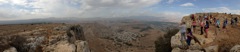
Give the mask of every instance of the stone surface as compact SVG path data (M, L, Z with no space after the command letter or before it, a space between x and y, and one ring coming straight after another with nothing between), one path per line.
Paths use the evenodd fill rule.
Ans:
M88 45L89 44L85 41L81 41L77 40L75 43L76 47L76 51L79 52L90 52Z
M218 52L218 45L213 45L215 46L210 46L205 48L206 52Z
M74 46L76 45L68 43L68 41L60 41L56 43L56 44L48 46L49 47L45 48L44 52L49 52L47 51L54 52L75 52L76 47Z
M4 52L17 52L16 48L14 47L10 47L10 48L3 51Z
M176 35L171 37L171 47L174 48L180 47L182 44L180 40L180 34L179 31Z
M230 49L230 52L240 52L240 45L236 45Z

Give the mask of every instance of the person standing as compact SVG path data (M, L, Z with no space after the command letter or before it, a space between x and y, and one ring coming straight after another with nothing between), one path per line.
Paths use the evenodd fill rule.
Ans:
M197 24L197 21L195 20L192 21L193 32L195 33Z
M215 26L216 26L215 33L217 36L219 29L220 31L219 27L220 29L220 20L218 19L216 19Z
M195 17L193 13L191 16L191 20L195 20Z
M227 23L227 18L226 18L223 23L223 28L222 26L224 33L228 30L226 29Z
M204 34L203 33L203 30L204 24L203 20L200 20L200 24L199 22L200 26L200 35Z
M181 42L182 41L186 40L186 34L185 36L186 32L186 26L185 22L182 22L180 25L181 38Z
M206 33L205 38L208 38L208 33L209 25L209 21L206 21L206 22L204 27L205 35Z
M234 18L235 22L236 27L238 22L238 17L236 17Z

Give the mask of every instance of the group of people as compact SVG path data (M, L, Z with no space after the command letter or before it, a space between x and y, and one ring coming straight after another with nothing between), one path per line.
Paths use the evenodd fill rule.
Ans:
M188 23L183 21L180 25L181 39L182 42L185 42L186 40L187 45L190 45L192 38L197 44L198 42L201 46L201 44L197 38L192 34L195 33L196 33L196 28L199 27L200 27L200 35L203 35L205 33L204 37L207 38L208 38L208 31L210 27L210 25L214 25L214 27L216 27L215 33L217 36L218 31L220 31L220 18L222 17L215 18L218 16L214 16L210 14L205 14L202 16L198 16L198 18L195 18L197 17L193 14L190 15L191 20L190 24L188 21ZM223 18L224 20L223 21L222 28L225 33L227 30L228 18L224 17ZM230 16L232 17L231 21L231 25L237 25L238 19L238 17L236 17Z

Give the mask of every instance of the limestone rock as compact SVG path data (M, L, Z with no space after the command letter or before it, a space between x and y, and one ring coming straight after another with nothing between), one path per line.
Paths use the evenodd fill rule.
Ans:
M183 50L179 48L176 48L172 49L172 52L205 52L201 50L193 50L191 49Z
M171 47L173 48L180 47L182 44L180 40L180 34L179 31L176 35L171 37Z
M230 49L230 52L240 52L240 45L236 45Z
M10 47L9 49L2 51L5 52L17 52L16 48L14 47Z
M75 43L76 47L77 50L75 51L80 52L90 52L88 45L89 44L85 41L81 41L77 40Z
M172 49L172 52L181 52L183 51L179 48L176 48Z
M210 46L206 48L205 47L206 52L218 52L218 45L214 45L216 46Z
M48 51L53 52L75 52L76 47L74 46L76 45L68 43L68 41L60 41L56 43L56 44L48 46L49 47L45 48L44 52L50 52Z
M61 30L63 31L68 29L68 27L66 26L60 26L53 28L53 29L58 31Z

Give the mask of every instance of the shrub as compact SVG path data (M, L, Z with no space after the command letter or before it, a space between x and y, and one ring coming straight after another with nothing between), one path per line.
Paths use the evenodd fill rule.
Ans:
M166 35L165 33L163 37L159 37L157 41L155 41L155 49L156 47L155 51L158 52L171 52L172 48L171 47L171 37L176 34L179 30L176 28L172 29L168 28Z

